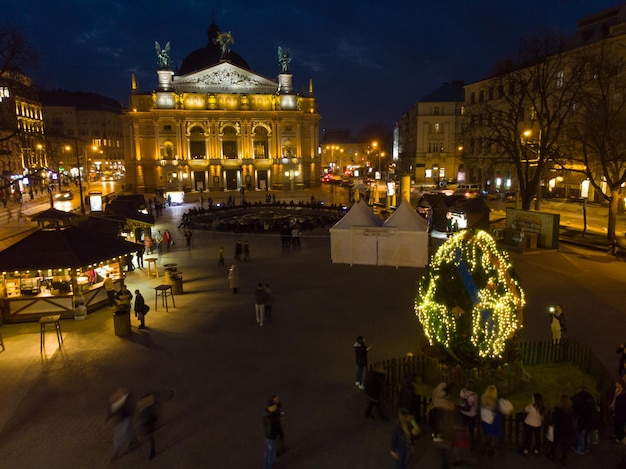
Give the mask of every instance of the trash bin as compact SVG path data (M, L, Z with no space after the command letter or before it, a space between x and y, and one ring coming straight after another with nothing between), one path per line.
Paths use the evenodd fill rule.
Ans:
M117 307L114 313L113 320L114 318L114 331L116 336L126 336L131 334L130 308L125 305L122 307Z
M177 272L174 276L173 272L170 276L172 288L172 294L177 295L179 295L183 293L183 281L182 274Z

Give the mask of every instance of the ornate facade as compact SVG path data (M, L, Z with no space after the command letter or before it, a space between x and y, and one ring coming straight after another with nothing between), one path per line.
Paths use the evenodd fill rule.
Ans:
M158 89L150 93L139 93L134 79L129 108L125 116L128 147L126 151L126 190L151 193L157 190L237 190L243 187L250 190L293 190L318 185L321 168L318 153L320 116L310 85L307 98L293 92L288 54L279 49L279 74L276 82L251 71L243 58L228 48L232 40L230 33L221 33L214 23L208 31L208 45L187 55L176 72L169 69L169 44L162 50L157 42L158 66Z

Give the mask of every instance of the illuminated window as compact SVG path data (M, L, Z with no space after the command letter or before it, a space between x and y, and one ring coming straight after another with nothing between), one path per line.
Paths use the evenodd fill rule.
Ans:
M440 133L441 129L440 123L434 123L433 126L433 132L436 133Z
M563 72L562 70L557 72L557 88L559 88L563 87L564 83L564 70Z
M437 107L433 107L433 115L437 116L440 115L440 108L436 106Z

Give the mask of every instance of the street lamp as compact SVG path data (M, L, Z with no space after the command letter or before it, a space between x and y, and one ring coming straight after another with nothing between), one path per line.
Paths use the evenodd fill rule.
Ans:
M77 178L79 190L80 202L80 206L81 214L85 214L85 208L83 195L81 175L81 169L79 155L77 142L74 147L75 151L76 162L78 174ZM69 145L65 147L66 152L72 148Z

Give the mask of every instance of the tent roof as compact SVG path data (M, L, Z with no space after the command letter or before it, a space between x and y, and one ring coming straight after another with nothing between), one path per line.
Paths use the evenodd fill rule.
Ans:
M77 216L75 213L64 211L59 210L55 208L49 208L40 212L39 212L31 217L31 221L58 221L62 220L65 221Z
M379 217L374 214L369 206L363 201L361 200L353 204L353 205L350 209L331 229L348 229L355 226L376 227L381 226L383 222Z
M137 251L138 245L119 238L101 234L96 232L82 230L74 227L69 227L64 229L38 230L4 250L0 252L0 268L4 271L64 268L79 268Z
M416 212L408 202L402 201L395 211L385 222L383 226L386 227L397 228L404 231L428 231L428 222Z

